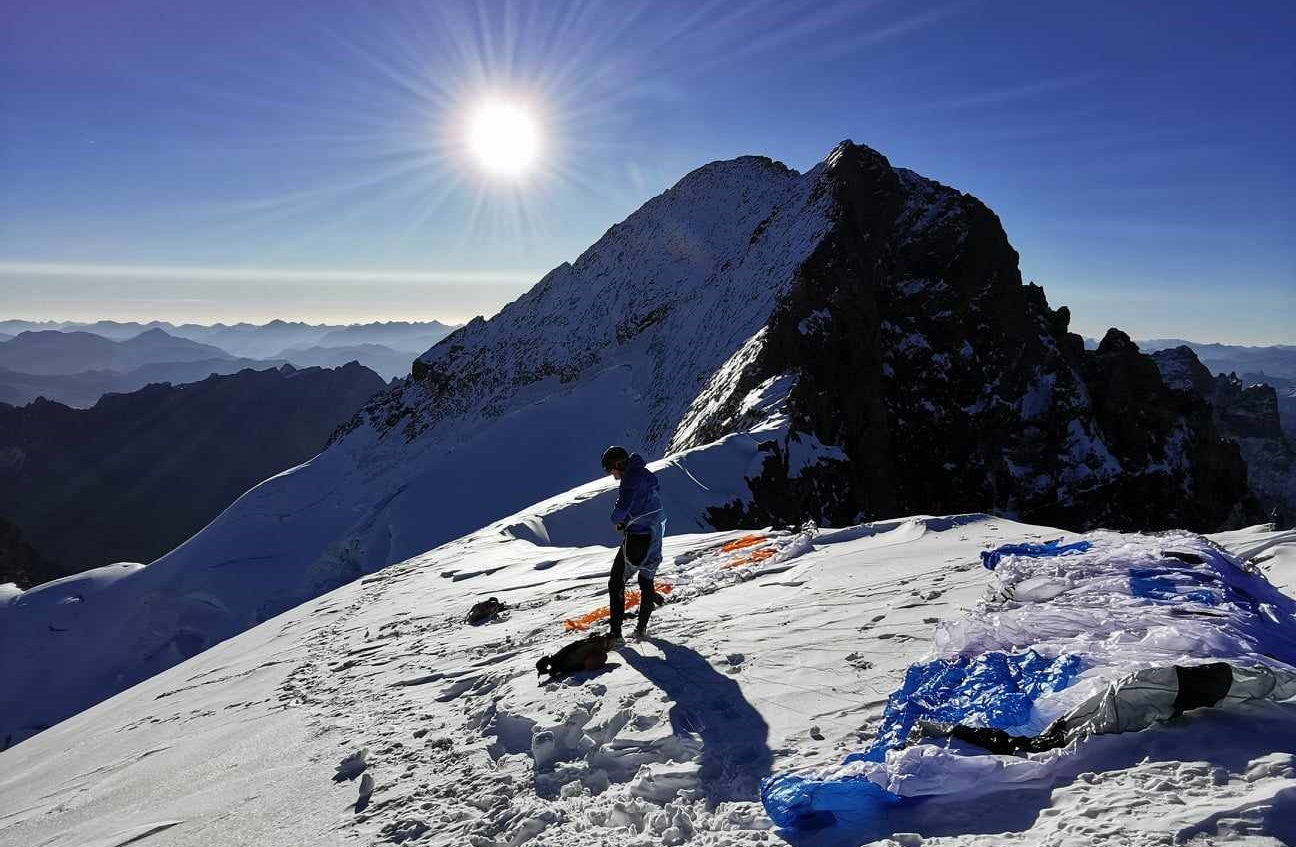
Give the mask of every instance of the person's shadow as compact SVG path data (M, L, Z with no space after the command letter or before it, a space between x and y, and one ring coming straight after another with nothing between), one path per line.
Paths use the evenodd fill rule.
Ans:
M642 655L632 650L621 653L626 662L662 690L674 703L669 713L673 732L678 735L697 735L702 743L699 777L707 801L712 806L725 801L753 801L758 800L760 781L771 773L773 756L768 744L768 726L757 710L743 698L740 686L731 678L715 670L705 658L693 650L656 638L649 638L648 642L663 650L664 658Z

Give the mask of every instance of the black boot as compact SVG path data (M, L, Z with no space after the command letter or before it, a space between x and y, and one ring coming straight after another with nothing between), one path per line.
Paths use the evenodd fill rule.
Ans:
M655 591L651 579L640 576L639 583L641 601L638 608L637 623L635 630L635 637L640 638L645 636L649 620L654 608L660 605L657 601L660 596Z

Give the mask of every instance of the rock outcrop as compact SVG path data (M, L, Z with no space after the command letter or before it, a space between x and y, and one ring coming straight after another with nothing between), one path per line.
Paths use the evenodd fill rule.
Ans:
M1296 450L1280 419L1280 396L1273 386L1261 383L1246 383L1235 373L1212 375L1190 347L1181 346L1155 352L1151 355L1168 386L1210 403L1215 424L1222 436L1236 443L1248 467L1248 480L1265 518L1286 526L1296 519Z
M681 449L742 425L739 398L772 379L791 376L788 440L771 450L750 504L736 503L712 515L718 524L792 522L809 518L834 524L884 515L918 512L990 511L1077 529L1093 527L1218 529L1257 514L1247 494L1246 467L1235 446L1221 439L1204 403L1179 396L1165 386L1155 365L1122 333L1113 329L1096 351L1085 351L1081 337L1067 332L1069 311L1050 309L1042 288L1022 284L1015 254L995 214L974 198L890 165L880 153L846 143L830 157L825 189L833 195L833 224L772 317L760 347L696 433L671 445ZM793 457L808 439L839 448L845 457L804 468Z

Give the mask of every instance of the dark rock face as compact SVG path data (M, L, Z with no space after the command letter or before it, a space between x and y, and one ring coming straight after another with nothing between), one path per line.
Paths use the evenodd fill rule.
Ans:
M1279 417L1277 392L1273 387L1263 384L1247 385L1234 374L1220 374L1213 379L1212 392L1207 395L1215 407L1215 413L1222 432L1229 438L1248 438L1277 440L1283 438L1283 432Z
M1219 433L1237 445L1248 466L1248 480L1265 517L1282 525L1296 521L1296 449L1281 425L1278 393L1271 385L1245 382L1234 373L1212 376L1190 347L1181 346L1152 353L1152 357L1167 383L1177 391L1209 404Z
M1176 390L1193 392L1208 400L1213 392L1214 380L1210 370L1201 362L1193 350L1184 344L1180 346L1156 351L1150 354L1167 386Z
M793 434L765 461L765 472L751 484L755 501L712 512L716 525L813 520L835 524L896 514L989 511L1068 528L1151 529L1173 527L1213 530L1256 517L1256 504L1248 495L1246 466L1236 445L1221 438L1206 402L1167 388L1156 365L1121 332L1111 331L1096 351L1085 352L1081 337L1067 332L1069 311L1051 309L1040 287L1022 284L1016 256L996 216L975 198L892 166L880 153L847 142L833 154L829 183L836 196L835 226L800 270L799 282L777 308L761 353L742 375L735 397L783 374L797 378L788 404ZM790 460L799 431L841 449L849 459L798 470ZM695 444L739 426L733 403L714 413Z
M1224 438L1214 423L1210 406L1198 397L1171 390L1163 381L1156 363L1118 330L1110 330L1096 351L1085 352L1083 368L1100 425L1117 460L1126 468L1143 466L1145 472L1102 494L1093 507L1135 518L1126 528L1165 526L1158 514L1167 508L1178 518L1177 525L1204 531L1254 520L1259 514L1257 505L1249 495L1246 464L1235 444ZM1161 457L1148 463L1147 457Z
M355 363L335 370L284 368L219 376L180 386L156 384L132 393L106 395L91 409L76 409L41 399L21 408L0 404L0 512L14 521L36 548L56 564L28 574L41 581L122 560L148 562L187 539L244 491L269 476L308 459L322 448L332 428L385 386L380 377Z
M18 525L0 516L0 584L14 583L20 588L27 588L49 580L59 575L56 569L25 541Z
M1278 406L1281 424L1284 431L1289 439L1296 440L1296 384L1278 391Z

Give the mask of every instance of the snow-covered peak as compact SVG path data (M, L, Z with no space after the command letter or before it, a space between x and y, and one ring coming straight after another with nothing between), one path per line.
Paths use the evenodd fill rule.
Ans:
M769 159L751 156L702 166L611 229L572 264L562 264L492 319L473 321L422 356L415 368L416 377L368 416L384 435L388 421L399 420L406 439L423 436L454 439L476 430L479 416L489 419L505 413L528 388L545 394L595 371L625 363L634 365L644 413L633 425L638 447L659 456L706 379L766 322L777 299L791 287L798 267L830 226L831 197L817 188L821 168L803 175Z

